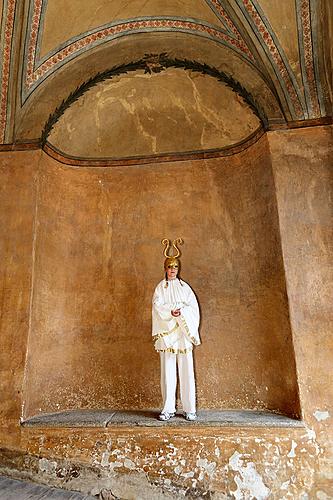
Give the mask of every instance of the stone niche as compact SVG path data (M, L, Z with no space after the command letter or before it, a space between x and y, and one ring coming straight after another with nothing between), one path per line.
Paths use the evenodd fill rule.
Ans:
M162 237L183 236L182 277L191 283L199 299L202 316L201 330L202 344L195 353L199 408L221 408L266 409L290 415L299 415L296 376L273 180L267 143L265 136L251 148L232 157L115 168L73 168L62 165L43 153L38 190L32 313L24 400L25 416L68 409L87 408L140 409L159 408L159 360L151 341L151 298L155 284L163 277Z
M55 149L77 158L126 157L217 148L243 142L243 150L231 155L207 159L157 160L148 164L109 166L106 160L103 166L66 165L43 152L39 169L36 207L33 289L23 409L25 419L37 414L78 409L142 410L160 407L159 359L151 341L151 298L155 285L163 278L163 257L162 238L183 237L182 276L195 289L201 308L201 346L195 350L198 409L263 409L296 418L300 416L296 371L290 325L274 183L266 135L255 143L244 147L244 140L260 126L257 117L230 89L208 77L188 75L178 70L171 70L159 75L133 76L131 86L127 77L92 89L60 118L48 140ZM141 100L145 88L151 99Z

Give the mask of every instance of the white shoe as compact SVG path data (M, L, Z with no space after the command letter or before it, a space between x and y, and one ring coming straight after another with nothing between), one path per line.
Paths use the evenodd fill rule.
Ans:
M189 421L193 421L196 420L197 416L196 413L185 413L185 419Z
M159 415L159 420L164 421L166 421L175 416L175 413L161 412Z

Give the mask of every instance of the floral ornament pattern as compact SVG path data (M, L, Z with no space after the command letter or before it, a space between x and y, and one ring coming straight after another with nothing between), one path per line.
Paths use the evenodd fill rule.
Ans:
M98 27L93 30L74 37L41 58L39 54L42 35L43 18L47 5L47 0L31 0L26 35L21 96L23 104L39 84L65 64L84 52L104 42L135 33L163 31L189 33L211 39L230 48L250 64L256 66L256 60L232 16L229 3L224 0L205 0L220 22L220 26L210 24L197 19L165 16L135 18ZM235 0L237 4L263 48L273 68L285 97L292 119L304 119L325 116L325 109L321 99L317 63L316 30L316 17L315 0L295 0L298 20L299 50L304 90L300 89L295 76L274 32L260 7L258 0ZM0 143L5 141L9 109L8 105L12 55L13 35L15 27L15 14L18 4L18 0L4 0L2 18L0 47L2 57L0 61Z

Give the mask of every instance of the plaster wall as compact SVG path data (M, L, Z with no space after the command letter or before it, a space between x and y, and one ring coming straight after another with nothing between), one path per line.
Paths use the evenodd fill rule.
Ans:
M333 427L332 423L333 407L333 380L332 367L333 345L332 337L333 325L332 304L333 262L333 206L332 199L333 177L333 128L329 126L325 127L310 128L299 131L274 132L268 134L277 195L281 237L286 274L288 293L300 391L301 405L305 420L312 426L320 446L320 466L317 481L326 493L331 495L333 491L332 477L333 463Z
M273 182L267 142L264 138L247 150L230 158L163 163L143 166L100 168L71 168L60 164L44 154L39 173L37 221L31 331L24 397L24 416L72 408L156 408L160 407L159 360L151 341L151 298L155 285L163 278L161 238L182 236L185 240L182 262L182 276L196 290L202 313L201 333L203 344L195 352L199 408L230 408L269 409L292 415L299 413L296 379Z
M67 109L55 125L48 139L49 143L64 154L80 158L110 158L137 156L146 156L154 154L203 150L227 146L243 141L260 127L260 121L243 99L223 83L212 77L180 69L171 68L161 73L148 74L139 71L101 83L89 90Z
M34 174L41 152L19 152L15 153L0 153L0 255L0 336L1 340L0 359L0 392L1 396L0 411L0 425L2 429L12 428L14 421L16 426L20 415L22 399L22 385L26 353L29 319L32 266L33 231L35 203Z

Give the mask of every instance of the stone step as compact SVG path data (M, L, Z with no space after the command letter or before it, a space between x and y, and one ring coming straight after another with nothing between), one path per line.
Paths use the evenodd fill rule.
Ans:
M0 499L3 500L63 500L96 500L96 497L85 495L80 493L57 488L53 488L25 481L11 479L4 476L0 476Z
M182 427L205 426L213 427L217 426L222 427L270 427L274 428L284 427L289 428L304 427L304 423L300 420L283 415L267 411L243 410L199 410L197 420L193 422L189 422L185 420L181 412L177 412L176 417L166 422L162 422L158 420L159 410L134 410L130 411L98 410L80 409L82 410L71 410L54 413L42 414L34 416L22 422L22 425L28 427L62 427L66 428L77 427L111 427L124 425L131 426L152 427L169 426Z

